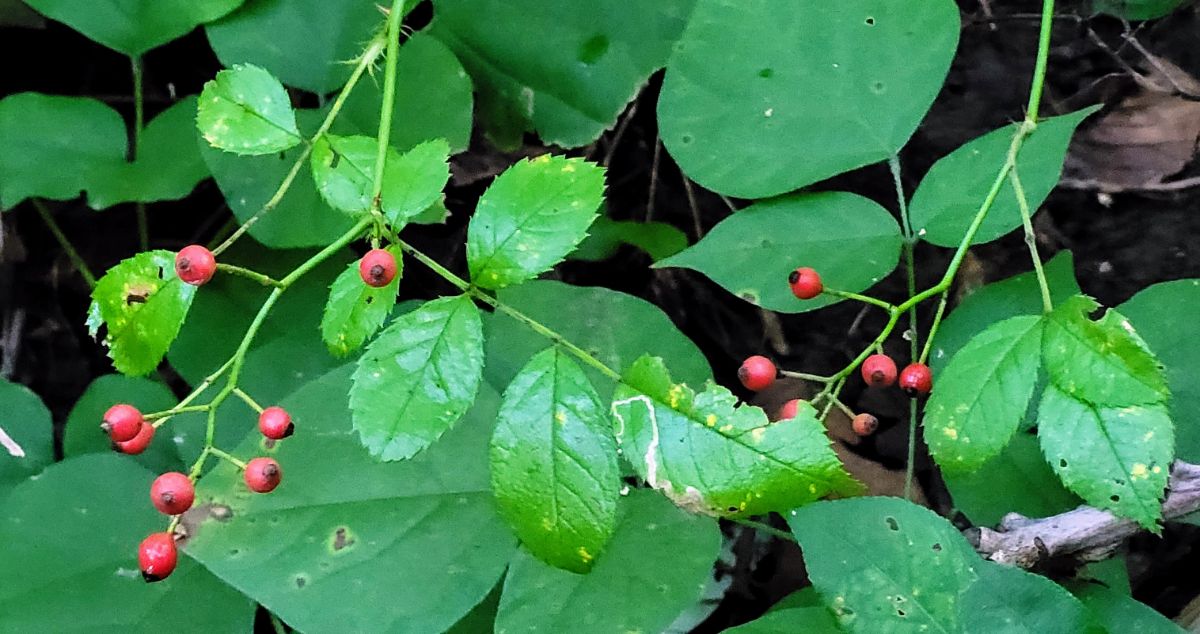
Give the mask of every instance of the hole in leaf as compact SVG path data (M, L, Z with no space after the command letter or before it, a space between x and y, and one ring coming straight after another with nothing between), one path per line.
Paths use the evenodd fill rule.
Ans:
M693 137L690 135L682 135L681 140L682 144L689 144L693 141Z
M874 17L868 16L867 18L866 16L864 23L868 26L874 26L876 22Z
M737 506L729 506L727 510L730 513L735 513L739 510Z
M899 531L900 529L897 520L893 517L885 517L885 522L887 525L889 530L894 531Z
M375 297L371 295L367 295L365 298L365 303L369 305L373 303Z
M330 168L335 169L337 168L340 162L341 156L338 152L333 152L330 164Z
M762 78L769 78L773 76L773 69L769 68L763 68L758 72L758 76Z
M941 552L942 550L942 545L939 543L934 543L931 548L935 552Z
M1118 479L1114 479L1114 483L1119 486L1123 486L1126 484L1124 480Z
M282 162L282 160L286 160L286 157L285 152L283 152L281 151L278 156L278 157Z
M599 61L609 49L609 38L603 35L598 34L588 39L581 44L578 55L578 60L584 64L591 65Z
M1066 468L1068 467L1068 463L1065 459L1061 459L1060 458L1059 463L1060 468Z
M903 618L907 616L907 614L905 611L901 609L897 609L896 612L897 616Z
M1113 502L1120 502L1120 495L1116 494L1114 494L1110 496L1110 500Z
M307 577L303 575L297 575L294 580L295 584L297 588L304 588L308 581Z

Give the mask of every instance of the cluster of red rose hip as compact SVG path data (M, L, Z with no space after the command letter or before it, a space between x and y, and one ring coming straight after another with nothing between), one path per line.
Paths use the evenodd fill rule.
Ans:
M116 404L105 413L101 427L109 435L115 450L127 454L141 454L150 444L155 434L155 424L146 420L140 411L128 404ZM148 582L160 581L172 573L177 563L177 551L173 527L167 531L152 534L142 541L138 550L139 565L143 578ZM155 507L165 515L178 516L190 509L195 499L194 479L198 474L189 475L178 472L168 472L157 477L151 486L150 497ZM218 268L214 254L202 245L189 245L177 253L175 265L177 275L183 282L200 287L210 281ZM236 462L243 471L243 479L250 490L260 493L270 493L279 485L283 472L276 460L266 457L257 457L244 464ZM396 276L397 264L393 255L384 249L372 249L359 261L359 273L365 284L374 287L387 286ZM260 432L269 439L280 440L293 434L294 428L289 412L274 405L261 411L258 423Z
M932 388L932 372L926 364L913 362L899 372L893 359L884 354L872 354L862 362L861 374L868 387L889 387L897 383L906 394L914 398L928 394ZM761 391L773 385L779 371L771 360L761 355L755 355L746 359L738 370L738 378L747 389ZM792 272L788 280L793 294L799 299L808 300L817 297L825 290L820 276L813 268L801 267ZM858 413L852 420L852 429L859 436L871 435L878 428L879 420L869 413ZM780 420L793 418L797 413L800 400L796 399L783 404L778 416Z

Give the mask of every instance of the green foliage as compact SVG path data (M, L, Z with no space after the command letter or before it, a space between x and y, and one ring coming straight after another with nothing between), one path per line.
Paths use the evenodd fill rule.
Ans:
M924 240L940 246L957 247L993 184L997 170L1006 162L1012 140L1020 124L1012 124L988 133L961 146L933 165L914 194L910 206L912 229ZM1024 143L1015 166L1030 210L1033 214L1058 182L1071 137L1080 123L1100 107L1095 106L1069 114L1040 121L1036 129ZM1006 182L992 208L973 239L972 244L986 243L998 238L1021 225L1020 209L1013 188Z
M4 565L0 567L0 613L4 613L3 632L108 630L151 633L180 627L181 623L201 631L250 631L254 620L255 604L183 554L169 582L149 585L142 582L135 563L139 540L151 532L163 530L163 517L149 505L146 494L154 475L125 457L110 454L84 456L52 466L38 478L24 481L4 501L4 517L0 522L0 544L4 544Z
M543 154L535 159L519 162L497 177L481 198L468 228L467 259L473 282L484 288L497 289L531 279L561 261L585 236L603 201L604 185L604 169L583 160Z
M902 241L898 224L887 211L869 199L843 192L825 192L814 194L799 194L763 201L735 213L712 229L699 243L674 256L656 263L655 267L684 267L699 271L735 295L770 310L792 313L816 309L842 300L826 295L800 302L791 293L787 283L788 275L800 265L818 270L827 288L856 292L866 289L891 272L898 262Z
M50 413L40 399L26 387L0 378L0 409L4 414L0 421L0 428L20 449L22 455L14 455L12 450L0 444L0 498L4 497L10 488L39 472L54 460L53 440L53 428Z
M386 161L381 196L382 211L394 230L398 230L410 221L419 221L418 216L437 205L443 198L442 190L451 176L448 163L450 148L445 139L436 139L418 144L403 154L394 157L390 152Z
M994 324L973 338L954 357L938 379L938 387L931 395L925 409L924 428L929 450L945 473L974 471L1003 450L1023 420L1034 392L1040 364L1043 321L1040 317L1018 316Z
M1141 634L1183 634L1183 629L1156 611L1123 593L1095 584L1086 584L1073 589L1074 594L1092 614L1092 618L1104 626L1110 632L1125 632Z
M91 336L97 336L102 325L106 327L104 341L115 368L126 375L145 375L156 367L179 332L195 294L196 288L179 280L175 273L174 263L175 253L158 250L141 253L127 259L110 269L98 282L92 294L93 301L88 311L87 325Z
M699 394L684 384L674 384L661 358L642 356L629 367L615 392L611 410L616 438L639 476L688 511L717 516L749 516L798 507L830 494L856 494L862 486L846 474L831 447L813 406L803 402L795 418L770 423L761 408L737 404L737 400L726 388L709 383Z
M1062 483L1043 456L1037 438L1032 433L1018 432L1001 452L978 469L971 472L945 471L944 478L956 508L967 516L977 526L996 526L1007 513L1014 512L1029 517L1045 517L1073 509L1082 503L1079 498L1065 489Z
M615 444L610 431L607 413L584 373L568 355L555 347L535 355L506 389L491 443L490 458L492 487L499 509L525 546L535 556L553 566L582 574L589 571L615 531L620 484Z
M961 21L955 3L949 0L853 0L795 3L784 0L699 0L669 64L657 110L662 142L689 178L714 191L743 198L761 198L788 192L858 167L888 159L906 144L941 88L957 45Z
M165 385L142 377L129 377L117 374L99 376L90 383L68 414L63 440L64 459L95 453L113 454L111 439L99 426L105 412L116 403L131 404L145 414L170 409L178 401ZM155 473L184 469L179 446L170 437L179 433L181 421L177 419L169 428L160 429L154 442L141 454L134 456L124 456L122 460L135 462ZM197 414L182 415L189 418Z
M1047 578L1012 567L990 562L980 562L975 569L979 579L961 596L962 632L1036 632L1040 634L1105 634L1106 630L1097 623L1087 609L1065 589Z
M505 581L495 631L522 632L577 632L581 634L620 632L663 632L681 611L697 602L701 590L710 579L720 543L720 532L713 521L685 513L658 496L643 490L632 490L621 506L621 518L609 547L588 575L579 575L548 566L522 550L514 557Z
M375 138L364 136L341 137L333 135L324 135L314 141L310 162L312 175L318 191L326 202L335 209L353 215L367 214L371 204L373 176L377 145Z
M414 311L398 318L370 345L359 360L350 397L354 428L371 454L385 461L407 459L429 446L465 414L473 402L480 383L483 363L483 334L479 310L467 295L432 300Z
M1128 20L1150 20L1168 15L1184 4L1187 0L1092 0L1091 4L1094 11L1098 13L1104 13Z
M135 57L186 34L199 25L218 19L241 5L244 0L26 0L27 4L49 18L62 22L79 31L90 39L119 52Z
M449 146L443 139L421 143L402 155L388 147L380 202L381 210L394 229L399 230L412 218L442 199L442 190L450 176L448 163ZM352 215L362 215L370 210L378 145L375 138L363 136L343 137L325 135L315 142L310 162L314 181L324 200L334 208Z
M658 222L614 221L603 215L598 217L591 227L591 233L569 257L576 260L595 261L605 260L613 256L621 244L628 244L636 247L645 252L655 261L665 259L682 251L688 246L687 235L670 224Z
M731 634L789 634L800 631L810 634L839 634L843 632L833 615L823 604L813 588L810 586L784 598L762 617L748 623L726 630Z
M279 153L302 142L288 94L282 85L267 70L248 64L234 66L217 74L216 78L206 83L199 99L197 118L197 125L204 138L214 147L240 155L258 155Z
M693 0L601 0L585 3L550 3L537 0L436 0L433 5L437 18L430 32L454 50L474 79L480 99L480 117L490 136L502 146L516 146L524 131L536 131L545 143L576 148L590 143L611 126L653 72L664 65L692 9Z
M337 357L345 357L362 346L382 325L395 305L398 296L403 264L400 249L389 246L388 251L396 258L397 270L395 278L384 287L373 287L366 284L361 277L358 261L351 262L332 283L320 325L322 338L331 353Z

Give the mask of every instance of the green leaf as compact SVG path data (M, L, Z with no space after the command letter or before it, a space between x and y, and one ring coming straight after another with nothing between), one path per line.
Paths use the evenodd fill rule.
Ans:
M720 544L720 533L713 521L683 513L658 496L643 490L633 490L620 506L621 518L608 549L588 575L580 575L553 568L521 550L513 559L505 583L496 624L496 632L569 632L581 634L604 634L612 632L664 632L680 612L697 602L702 588L710 580Z
M1019 315L1040 315L1042 311L1041 296L1034 271L1030 271L985 286L971 293L954 308L939 328L930 361L935 376L940 374L946 365L967 342L995 322ZM1061 251L1043 266L1053 302L1059 304L1080 291L1074 276L1074 262L1070 251Z
M1087 296L1076 296L1059 305L1049 316L1043 336L1043 355L1050 380L1073 398L1100 406L1121 407L1165 402L1169 396L1163 369L1125 317L1110 309L1099 321L1092 321L1088 315L1099 306Z
M620 484L616 450L604 408L584 373L566 353L555 347L535 355L506 389L491 443L490 459L492 486L501 513L532 555L553 566L582 574L591 569L615 531Z
M818 270L827 287L856 292L868 288L891 272L899 260L902 238L898 224L887 211L871 200L846 192L824 192L815 194L797 194L760 202L735 213L714 227L699 243L672 257L656 263L655 267L683 267L699 271L732 293L752 303L771 310L792 313L813 310L842 300L826 295L807 301L797 300L790 291L787 281L789 274L800 265Z
M439 139L418 145L402 155L389 147L387 154L381 200L382 211L395 230L440 200L443 188L450 177L448 161L449 148L444 140ZM353 215L362 215L370 210L377 150L377 139L364 136L342 137L326 134L315 143L311 159L312 174L321 195L330 206Z
M762 409L742 404L726 389L711 383L699 394L683 384L674 384L661 358L642 356L625 372L623 382L616 390L611 408L616 439L640 477L687 511L718 516L751 516L798 507L832 493L854 494L862 487L842 469L813 407L804 401L796 417L771 424Z
M550 280L537 280L502 290L497 294L500 301L550 328L597 358L610 368L625 368L644 353L663 358L676 376L683 382L700 385L712 377L707 359L691 339L685 336L657 306L640 298L601 287L581 287ZM497 311L485 321L487 358L485 373L489 382L497 386L508 385L528 359L546 346L546 339L512 318ZM590 367L584 367L604 402L609 401L614 387L613 382Z
M143 377L128 377L118 374L101 375L91 382L68 414L63 439L63 456L67 458L96 453L113 454L111 439L99 428L104 414L115 403L131 404L145 414L173 408L178 401L167 386ZM186 417L191 424L203 426L205 416L201 413L188 413L172 419L168 427L158 428L154 441L143 453L135 456L124 456L123 460L135 462L155 473L186 469L178 445L173 439Z
M255 0L244 5L241 9L206 27L209 44L223 65L252 64L265 68L288 85L321 94L335 90L345 83L354 68L351 63L384 20L374 3L351 0Z
M844 631L838 625L831 612L821 604L798 607L785 607L775 608L753 621L725 630L729 634L793 634L797 632L808 634L839 634Z
M90 39L132 57L137 57L150 50L187 34L199 25L219 18L240 6L244 0L26 0L27 4L48 17L66 24L79 31Z
M961 24L957 6L950 0L858 0L794 3L778 0L699 0L667 69L657 110L662 142L687 176L710 190L743 198L761 198L785 193L859 167L887 159L905 145L938 94L955 53Z
M1093 618L1113 633L1162 634L1183 634L1185 630L1150 607L1124 594L1096 584L1085 584L1073 590L1076 596L1091 613Z
M987 195L1001 167L1006 161L1012 139L1019 125L1015 123L988 133L964 144L933 165L912 197L910 211L912 226L921 239L940 246L957 247L977 214L980 203ZM1031 213L1035 213L1058 182L1071 138L1079 123L1100 108L1096 106L1041 121L1022 147L1016 165ZM1006 182L971 243L980 244L992 241L1021 226L1020 209L1012 186Z
M604 260L614 256L621 244L629 244L645 252L656 262L674 255L688 247L687 235L670 224L657 222L615 221L602 214L592 226L590 234L568 258L577 260L594 261Z
M389 145L401 151L410 149L423 142L445 138L455 152L465 150L469 144L473 120L473 89L470 79L454 53L437 39L422 30L406 40L398 51L396 72L397 82ZM377 74L375 81L361 80L351 92L332 128L337 134L377 136L382 104L383 78Z
M250 228L249 234L264 245L275 248L324 246L349 229L355 220L344 214L334 212L324 201L318 193L310 171L301 168L287 193L277 205ZM256 215L273 196L303 151L303 147L295 147L280 154L254 157L237 155L217 150L200 141L201 155L215 179L237 220L241 223ZM299 125L305 132L316 130L322 117L320 111L302 110L297 113Z
M1200 280L1188 279L1156 284L1146 288L1118 308L1130 321L1137 332L1155 353L1164 365L1171 395L1170 400L1171 418L1184 424L1177 425L1177 458L1193 462L1200 461L1200 425L1190 423L1200 419L1200 374L1197 370L1196 358L1200 358L1200 340L1194 335L1193 328L1200 305Z
M948 472L943 475L953 500L955 508L965 514L976 526L997 526L1006 513L1015 512L1028 517L1046 517L1073 509L1082 503L1079 498L1065 489L1042 455L1037 438L1031 433L1021 432L1016 434L1002 451L976 471L967 473Z
M1098 13L1104 13L1128 20L1147 20L1154 19L1168 15L1184 4L1186 0L1092 0L1092 10Z
M39 472L54 461L53 438L54 429L50 413L39 397L26 387L0 378L0 428L20 451L0 443L0 499L12 487Z
M321 322L322 338L331 353L337 357L345 357L359 348L381 327L394 306L398 297L403 263L400 251L395 247L387 248L396 258L397 270L395 278L385 287L373 287L364 283L358 269L358 261L351 262L332 284Z
M1018 316L998 322L976 336L958 352L938 378L938 389L932 393L926 407L923 423L930 452L944 472L973 472L1004 449L1024 418L1036 386L1041 359L1042 317Z
M251 631L256 605L181 553L177 570L164 582L147 585L139 576L137 560L137 545L149 533L164 530L165 518L147 503L146 493L155 475L123 457L110 454L81 456L52 466L37 478L19 485L4 502L4 517L0 521L0 544L4 544L4 565L0 567L0 613L4 614L3 631L13 632L123 631L148 633L182 629L212 632Z
M386 461L407 459L431 445L470 408L480 384L483 362L483 334L479 310L467 295L432 300L416 310L397 318L368 348L359 360L350 397L354 427L372 455Z
M450 177L449 163L450 147L444 139L436 139L419 144L403 154L394 156L390 154L385 166L381 204L383 212L392 226L396 230L442 200L442 191Z
M535 0L436 0L432 34L453 48L477 84L480 116L489 135L505 146L517 146L524 131L536 131L545 143L567 147L587 145L614 123L651 74L665 63L689 16L694 0L623 1L607 0L585 3L548 3Z
M125 125L117 112L101 102L87 98L51 96L34 93L19 93L0 100L0 209L10 209L31 196L63 201L73 199L97 182L97 175L104 165L124 162L127 142Z
M302 140L286 89L269 72L257 66L247 64L234 66L218 73L214 79L206 83L199 99L197 125L204 138L214 147L240 155L258 155L278 153L298 145Z
M142 253L122 261L109 270L97 283L92 293L93 300L88 312L87 323L91 335L96 336L102 324L108 328L104 340L115 368L126 375L143 375L155 369L180 331L197 288L176 278L174 263L175 254L164 249Z
M962 632L983 634L997 632L1040 634L1104 634L1106 630L1093 620L1087 609L1066 590L1049 579L1009 566L983 561L974 567L979 579L962 596L960 604Z
M1167 482L1169 466L1173 456L1173 426L1164 404L1133 405L1117 408L1101 407L1078 400L1052 383L1045 391L1038 410L1038 431L1043 451L1051 466L1069 489L1078 494L1089 504L1132 519L1153 532L1159 532L1157 523L1161 516L1161 502Z
M498 399L486 386L475 409L436 446L410 461L384 464L371 459L360 445L350 424L347 402L352 366L347 365L301 387L280 403L305 424L294 436L268 450L257 433L232 451L238 456L273 455L285 473L281 486L270 495L248 495L237 470L224 462L198 484L198 505L206 509L228 509L229 514L193 513L193 536L186 551L226 581L269 609L298 631L391 631L440 632L451 626L485 598L500 579L516 543L493 506L487 471L487 442Z
M955 527L929 510L897 498L873 497L817 503L794 511L788 521L803 550L809 578L848 632L960 632L959 598L975 579L980 559Z
M314 142L310 163L313 179L322 198L333 208L354 215L366 214L371 206L372 184L377 145L376 139L364 136L342 137L326 134Z
M152 202L166 200L177 200L187 197L198 183L210 175L202 159L196 142L195 121L197 102L196 97L188 97L176 103L150 121L143 132L137 157L132 163L123 160L98 165L89 188L89 205L98 210L126 202Z
M604 187L604 168L581 159L547 155L517 163L497 177L481 197L468 229L467 258L472 280L483 288L496 289L528 280L549 269L562 260L585 236L603 201Z

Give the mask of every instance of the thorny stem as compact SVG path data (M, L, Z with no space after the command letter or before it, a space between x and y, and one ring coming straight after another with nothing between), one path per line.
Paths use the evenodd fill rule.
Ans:
M405 0L393 0L387 23L387 47L384 82L379 125L377 137L377 149L374 169L370 211L378 220L382 219L381 208L381 198L395 102L396 80L400 27L404 13ZM379 221L378 226L384 226L383 222Z
M137 56L130 56L131 63L135 117L133 130L131 160L136 160L141 150L140 144L144 123L144 112L143 67L141 58ZM149 239L148 222L145 202L138 201L135 207L140 248L144 251L148 249Z
M86 263L54 219L48 207L39 199L33 197L30 201L75 268L84 279L89 288L94 288L97 280Z

